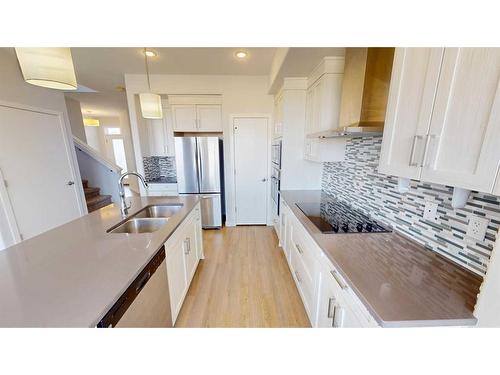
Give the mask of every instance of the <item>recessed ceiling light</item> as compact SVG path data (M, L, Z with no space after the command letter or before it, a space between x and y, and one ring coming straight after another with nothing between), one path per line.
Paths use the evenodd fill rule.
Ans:
M243 59L247 57L248 55L248 53L244 51L237 51L235 54L236 57L240 59Z
M157 52L156 52L152 50L148 50L148 49L142 52L148 57L156 57L158 55Z

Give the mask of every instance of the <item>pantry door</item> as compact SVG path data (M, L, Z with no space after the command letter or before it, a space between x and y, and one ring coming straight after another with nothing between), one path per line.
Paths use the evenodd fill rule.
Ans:
M269 147L268 140L268 119L263 117L248 118L242 117L238 117L233 119L234 141L235 189L236 213L236 225L267 224L268 186L268 151Z
M63 115L54 112L8 105L0 103L0 168L6 183L6 194L12 208L14 218L10 217L10 221L15 221L21 239L26 239L37 235L52 228L70 221L82 215L75 172L73 167L70 146L67 136Z

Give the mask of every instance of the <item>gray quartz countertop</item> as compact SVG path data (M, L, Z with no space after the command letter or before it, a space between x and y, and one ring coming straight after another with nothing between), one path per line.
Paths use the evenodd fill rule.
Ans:
M183 207L159 230L153 233L131 234L112 234L105 231L123 220L120 213L119 205L113 204L13 246L0 252L0 327L94 327L133 281L184 219L193 209L198 201L196 195L184 197L140 197L126 198L131 201L130 216L148 205L157 204L182 203Z
M473 312L482 278L449 261L436 253L396 233L332 234L322 234L295 204L302 202L319 202L322 191L297 191L280 191L283 199L326 256L345 278L350 287L381 326L391 327L418 326L438 326L451 325L455 326L474 325L476 321Z

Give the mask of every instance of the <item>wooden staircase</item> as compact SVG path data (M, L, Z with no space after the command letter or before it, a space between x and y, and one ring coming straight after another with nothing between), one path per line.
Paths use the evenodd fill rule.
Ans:
M82 182L83 185L88 212L90 213L108 205L112 203L111 195L100 195L100 188L94 187L88 187L88 181L83 179Z

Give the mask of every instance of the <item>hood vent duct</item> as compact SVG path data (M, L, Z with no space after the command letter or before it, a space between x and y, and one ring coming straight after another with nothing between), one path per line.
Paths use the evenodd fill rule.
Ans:
M339 120L339 129L316 134L320 138L351 137L382 135L385 118L394 53L394 48L347 48L346 51Z

